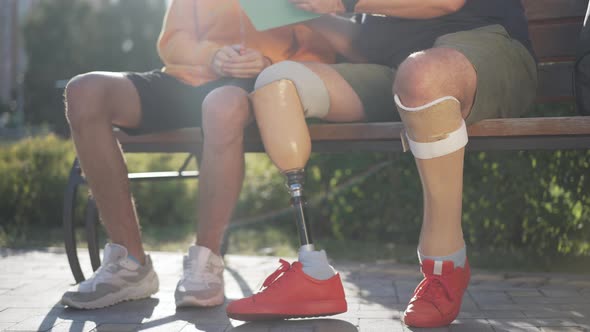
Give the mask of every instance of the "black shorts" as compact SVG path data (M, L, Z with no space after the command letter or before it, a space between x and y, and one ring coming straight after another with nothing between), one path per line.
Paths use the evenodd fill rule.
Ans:
M202 102L209 93L217 88L228 85L240 87L249 92L253 90L255 79L222 78L199 86L193 86L185 83L168 74L158 71L153 71L144 73L126 73L125 75L134 85L140 98L142 117L139 127L131 128L120 128L130 135L138 135L191 127L200 127L202 123Z

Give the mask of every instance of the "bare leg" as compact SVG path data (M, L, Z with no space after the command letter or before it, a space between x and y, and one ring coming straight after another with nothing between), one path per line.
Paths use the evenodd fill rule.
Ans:
M424 214L419 247L422 254L429 256L444 256L454 253L464 246L461 224L463 179L463 170L464 148L449 155L431 159L415 159L422 180L424 203ZM394 91L400 98L405 106L412 107L422 106L432 101L445 96L453 96L461 102L463 117L468 115L473 103L476 89L476 73L470 62L459 52L451 49L437 48L416 54L407 59L399 68L394 86Z
M213 253L220 255L221 238L229 222L235 205L239 197L244 175L243 135L245 127L251 120L247 91L240 88L231 86L217 88L207 96L203 103L203 126L205 134L203 157L200 173L199 187L197 244L209 248Z
M67 115L78 157L101 215L101 219L112 242L126 247L130 253L143 264L145 258L142 246L137 216L130 193L125 160L112 131L112 124L130 127L137 126L141 118L141 111L139 97L133 84L122 75L117 73L96 72L78 76L68 83L66 90Z
M329 65L318 63L303 63L321 78L325 85L330 96L330 110L324 120L335 122L346 122L363 121L365 117L363 106L361 101L357 94L343 77Z

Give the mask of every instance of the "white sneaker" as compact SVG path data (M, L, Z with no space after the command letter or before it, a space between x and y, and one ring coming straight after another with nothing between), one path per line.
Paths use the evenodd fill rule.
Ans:
M175 293L176 307L192 306L201 307L207 307L220 305L224 303L224 282L223 278L224 264L222 258L212 253L209 248L198 246L191 246L188 252L188 256L184 256L183 263L183 275L177 285Z
M90 278L79 284L77 290L65 292L61 300L61 304L80 309L95 309L110 306L125 301L147 298L158 291L159 285L158 278L153 268L150 256L146 256L146 262L143 266L128 258L128 253L125 247L115 244L107 244L105 247L103 261L101 266Z

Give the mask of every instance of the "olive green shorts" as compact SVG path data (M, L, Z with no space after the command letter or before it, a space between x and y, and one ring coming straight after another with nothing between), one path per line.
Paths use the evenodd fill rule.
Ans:
M489 118L510 118L519 117L527 111L534 101L537 84L537 71L536 62L529 52L519 41L512 39L503 27L499 25L491 25L480 28L444 35L438 38L433 47L452 48L462 53L472 64L477 74L477 90L474 104L466 122L470 124ZM392 93L392 88L395 77L395 70L386 66L371 64L360 64L341 63L332 66L350 85L362 101L368 122L399 121L399 116L395 108Z

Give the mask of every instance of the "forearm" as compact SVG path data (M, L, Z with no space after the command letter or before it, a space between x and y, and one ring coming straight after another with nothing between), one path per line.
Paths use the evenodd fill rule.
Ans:
M158 45L158 51L160 56L164 63L171 63L183 65L209 65L216 51L220 49L223 46L207 40L196 40L191 34L182 32L176 32L166 39L161 39Z
M354 49L352 41L355 39L359 32L359 26L353 22L346 18L330 15L325 15L319 18L309 21L306 25L308 26L329 42L332 49L351 61L356 62L362 61L361 56Z
M463 7L465 0L422 0L418 1L414 0L359 0L355 8L355 12L362 13L378 14L411 19L427 19L447 15L457 11Z

